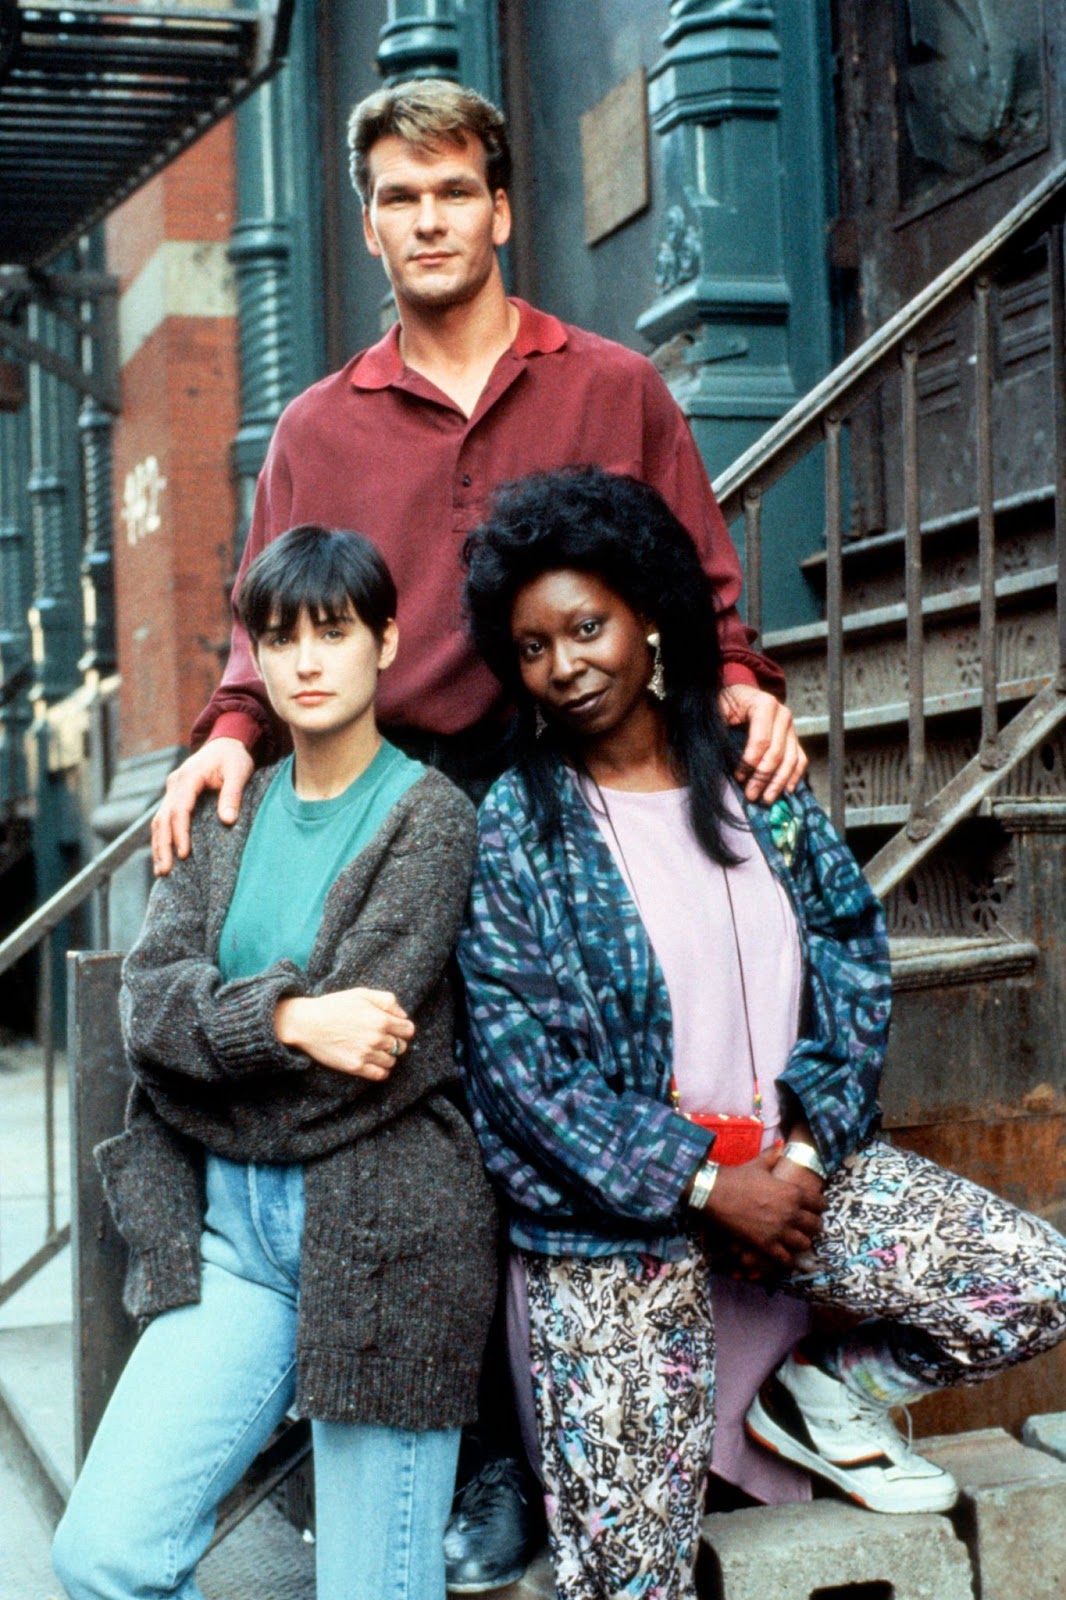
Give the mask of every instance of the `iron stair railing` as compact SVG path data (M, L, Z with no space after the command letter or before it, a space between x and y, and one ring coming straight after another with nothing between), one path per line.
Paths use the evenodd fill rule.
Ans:
M907 643L909 795L907 823L867 862L867 877L882 897L903 880L964 816L969 815L1012 768L1066 717L1066 292L1063 257L1063 218L1066 213L1066 166L1064 162L1039 183L975 244L833 370L715 480L714 488L728 523L744 518L747 620L762 631L762 509L765 493L797 462L822 444L825 452L827 696L830 815L840 832L845 825L842 430L853 413L879 386L897 374L901 387L906 635ZM992 464L992 334L990 292L994 272L1021 243L1046 235L1050 281L1052 373L1054 420L1057 667L1006 725L999 727L994 554L994 488ZM918 459L918 350L921 339L970 301L976 325L976 431L981 733L979 752L933 796L927 796L922 549Z
M0 944L0 977L35 948L40 951L39 990L44 999L40 1007L44 1097L45 1219L43 1240L31 1255L0 1281L0 1305L4 1304L64 1249L70 1240L70 1226L57 1224L56 1051L53 1027L54 954L51 934L67 918L95 895L97 900L97 922L104 947L108 942L108 906L110 881L116 871L149 841L153 809L143 814Z

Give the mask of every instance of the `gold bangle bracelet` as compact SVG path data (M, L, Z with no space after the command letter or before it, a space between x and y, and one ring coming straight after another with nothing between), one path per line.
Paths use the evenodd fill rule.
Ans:
M827 1177L826 1169L816 1149L811 1145L797 1141L789 1141L784 1146L782 1156L797 1165L807 1169L824 1181Z
M691 1207L703 1211L706 1207L718 1177L718 1167L713 1161L707 1160L697 1171L689 1192L688 1202Z

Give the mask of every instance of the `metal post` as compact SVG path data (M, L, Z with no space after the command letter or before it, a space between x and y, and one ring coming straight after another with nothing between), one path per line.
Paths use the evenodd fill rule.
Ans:
M286 219L258 217L239 221L232 231L228 254L234 267L238 299L241 406L242 414L233 454L240 494L240 524L238 546L243 547L257 480L272 435L282 409L294 393L290 265L290 233ZM259 149L263 163L272 159L271 151ZM242 550L235 550L235 565Z
M750 627L754 630L757 640L761 638L763 606L762 552L762 530L761 526L762 492L758 484L751 484L745 492L744 501L745 530L744 539L745 613Z
M994 471L992 437L992 340L989 278L980 276L974 286L976 362L976 447L978 490L978 561L980 596L980 648L982 675L981 764L992 768L998 764L998 740L995 567Z
M1055 532L1057 575L1058 646L1058 687L1066 693L1066 270L1064 266L1064 225L1059 221L1050 229L1047 238L1050 290L1052 372L1055 467Z
M843 531L840 471L840 441L841 425L839 417L831 414L824 423L825 458L827 671L828 749L830 804L830 816L835 828L843 835L845 828L844 756L844 713L845 707L843 649Z
M75 1465L79 1468L135 1338L135 1330L122 1309L121 1298L127 1252L111 1220L92 1153L96 1144L121 1130L129 1082L122 1045L117 1003L122 959L121 955L71 953L68 958L69 1076L71 1140L71 1225L74 1322L75 1406Z
M55 1062L53 977L54 971L53 934L50 930L40 942L39 982L40 988L38 1003L41 1037L44 1060L44 1111L45 1133L47 1237L51 1238L56 1230L55 1092Z
M907 341L901 354L904 513L905 517L905 574L909 724L909 816L907 831L912 840L922 837L928 826L920 816L926 797L926 746L924 696L924 628L922 610L922 559L917 411L917 349L913 342Z
M3 706L0 710L5 751L2 784L3 804L10 811L25 788L23 734L31 719L24 689L29 685L25 681L21 690L12 692L17 681L27 679L30 654L30 641L26 616L24 570L25 532L17 517L0 517L0 675L4 688ZM6 441L0 428L0 455Z
M110 878L105 878L100 883L97 893L97 942L99 947L106 950L110 943Z
M70 524L69 482L74 453L72 396L37 362L29 370L29 416L31 468L26 487L30 506L34 556L31 628L37 677L33 697L52 705L76 687L81 627L73 592L76 570ZM76 341L60 319L31 304L28 326L43 348L66 350Z
M319 161L318 5L297 5L287 59L280 73L241 106L236 115L237 219L231 235L229 257L234 266L237 295L241 414L232 453L239 502L234 543L235 566L243 550L257 481L275 425L287 402L327 371L322 283L323 207ZM339 128L330 131L331 138L343 135Z

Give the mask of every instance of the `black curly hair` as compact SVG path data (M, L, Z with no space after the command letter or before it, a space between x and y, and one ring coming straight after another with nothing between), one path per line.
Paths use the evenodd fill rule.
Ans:
M481 655L512 696L518 708L515 758L545 837L558 831L559 809L554 774L560 752L581 769L581 748L552 723L543 738L535 738L535 705L523 686L511 630L512 607L518 592L545 572L570 569L593 573L659 631L667 695L662 707L671 761L680 781L690 785L692 822L698 839L709 857L727 866L737 861L722 838L721 824L732 813L725 804L726 782L736 766L735 746L717 707L722 678L715 597L689 534L655 489L635 479L589 466L536 474L500 488L487 518L467 539L462 556L466 569L465 600L471 633Z

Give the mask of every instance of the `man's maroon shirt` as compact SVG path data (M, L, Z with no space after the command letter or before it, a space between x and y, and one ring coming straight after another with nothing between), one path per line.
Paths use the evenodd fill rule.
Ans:
M376 543L398 586L400 646L396 661L381 678L377 699L378 721L448 734L467 729L501 705L501 686L473 652L462 615L460 553L465 536L482 520L495 487L533 472L580 464L633 475L657 488L691 534L716 593L725 683L755 683L780 693L784 682L778 667L750 649L753 636L735 610L742 579L740 565L686 421L651 363L644 356L515 301L520 317L516 339L497 363L470 419L428 380L402 363L398 328L291 402L279 421L259 480L253 518L240 571L273 539L302 522L359 531ZM224 679L192 730L194 747L210 736L233 735L262 755L274 746L275 727L242 625L236 620Z

